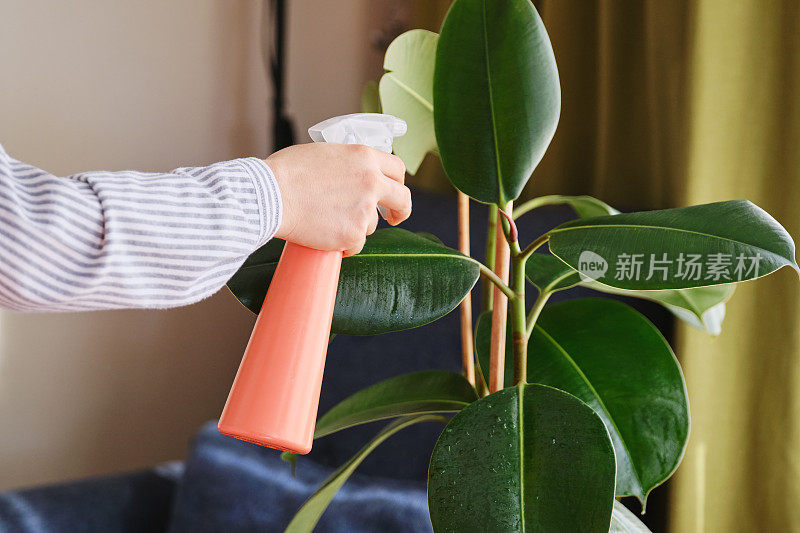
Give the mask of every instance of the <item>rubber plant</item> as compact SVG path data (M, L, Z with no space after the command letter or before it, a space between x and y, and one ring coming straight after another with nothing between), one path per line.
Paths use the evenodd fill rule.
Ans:
M438 34L416 29L401 35L389 46L378 90L382 111L406 119L409 133L396 141L395 149L413 173L427 153L439 154L445 172L459 193L460 250L448 248L434 237L397 228L381 229L369 237L363 251L343 262L333 322L336 334L371 335L415 327L438 319L466 301L480 276L484 281L483 311L473 332L468 303L461 305L464 374L430 371L397 376L361 390L318 418L316 438L379 419L393 420L319 488L298 512L286 531L310 531L347 478L376 446L407 426L425 422L445 424L429 462L428 494L431 523L436 532L487 531L647 531L617 500L632 495L645 504L648 493L674 473L686 448L690 421L686 388L679 362L658 330L633 308L612 299L588 298L547 305L552 293L580 284L602 291L659 301L683 320L717 334L735 283L767 275L786 265L797 269L792 238L769 214L747 201L728 201L675 209L622 213L591 197L546 196L513 206L554 135L560 112L560 88L555 59L544 25L529 0L455 0ZM283 245L275 240L254 254L228 284L235 296L256 313ZM575 210L576 218L522 244L514 219L548 204L567 204ZM468 210L470 200L490 204L486 264L469 257ZM534 304L526 310L526 282L537 291Z

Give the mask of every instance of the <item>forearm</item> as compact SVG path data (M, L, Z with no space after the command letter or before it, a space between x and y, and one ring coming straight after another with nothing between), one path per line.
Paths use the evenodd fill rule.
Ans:
M164 174L133 172L87 172L61 179L7 157L0 146L0 306L23 311L65 311L138 307L161 308L185 305L206 298L221 288L249 254L274 235L280 223L281 211L280 193L268 167L254 158L229 161L205 167L183 168Z

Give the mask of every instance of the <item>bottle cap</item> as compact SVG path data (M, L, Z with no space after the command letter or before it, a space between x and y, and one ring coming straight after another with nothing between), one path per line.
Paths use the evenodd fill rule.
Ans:
M357 113L330 118L311 127L308 131L311 138L314 142L323 142L345 144L363 144L391 154L393 138L405 135L408 126L404 120L387 114L369 113Z

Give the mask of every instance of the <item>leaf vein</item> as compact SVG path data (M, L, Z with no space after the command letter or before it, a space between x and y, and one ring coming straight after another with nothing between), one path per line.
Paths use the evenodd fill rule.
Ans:
M630 466L639 484L639 490L643 492L643 486L641 477L637 470L628 446L611 414L597 390L593 386L588 378L562 345L558 342L537 323L534 328L541 332L545 337L564 357L570 364L585 383L597 400L600 406L619 437L626 454L630 459Z

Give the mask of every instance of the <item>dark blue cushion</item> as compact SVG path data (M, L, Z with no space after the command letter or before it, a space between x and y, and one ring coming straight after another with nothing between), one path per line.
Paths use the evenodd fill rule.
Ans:
M0 493L0 533L87 533L102 532L155 533L166 530L175 486L175 473L160 469L98 478L18 491Z
M278 452L221 435L213 422L206 425L196 436L192 452L185 464L185 471L176 497L170 529L171 533L236 532L263 532L282 531L303 503L331 473L333 469L319 466L307 458L299 458L296 468L296 476L292 476L290 465L280 460ZM316 531L342 533L377 532L431 532L428 514L425 484L366 476L356 472L334 498L328 513L323 514Z

